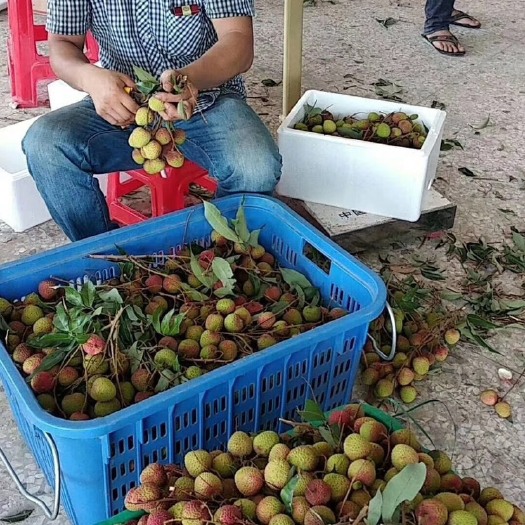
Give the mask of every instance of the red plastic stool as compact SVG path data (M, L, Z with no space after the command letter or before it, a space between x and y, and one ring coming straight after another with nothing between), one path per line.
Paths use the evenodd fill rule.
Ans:
M163 178L159 175L149 175L143 170L135 170L123 172L117 172L109 174L107 190L107 200L111 220L123 225L135 224L150 218L145 215L123 204L121 198L145 186L149 187L151 194L151 203L152 217L156 217L185 208L184 198L189 192L190 183L196 183L214 193L218 184L208 176L208 172L198 165L186 160L182 168L166 168L167 177ZM128 175L127 180L122 180L122 175Z
M49 57L40 54L37 48L38 43L47 41L48 35L44 24L34 24L34 17L32 0L8 0L8 16L10 33L7 44L8 54L8 73L10 77L11 93L13 101L17 107L32 108L39 106L37 90L38 83L44 80L53 80L57 78L50 65ZM88 34L86 40L86 55L91 62L98 62L99 52L98 45L92 35Z

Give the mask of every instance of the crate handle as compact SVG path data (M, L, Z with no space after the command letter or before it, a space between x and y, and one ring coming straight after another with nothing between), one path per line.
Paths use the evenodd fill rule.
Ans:
M4 464L9 474L15 483L21 495L39 507L44 513L47 518L54 521L58 516L60 503L60 468L58 454L56 447L51 437L47 433L43 433L51 449L53 461L53 466L55 479L54 488L54 501L52 511L48 508L44 501L29 493L24 487L15 471L1 448L0 449L0 458Z
M390 353L387 355L378 347L376 342L370 334L366 334L371 341L375 352L382 358L387 361L391 361L394 357L396 349L397 343L397 335L395 318L393 310L387 301L386 308L389 314L392 326L392 343Z

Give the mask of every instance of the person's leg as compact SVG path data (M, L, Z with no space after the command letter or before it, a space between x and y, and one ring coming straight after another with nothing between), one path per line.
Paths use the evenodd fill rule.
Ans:
M217 197L242 192L252 192L266 194L272 193L281 175L281 157L276 144L266 126L252 108L237 95L221 95L213 106L201 114L197 113L188 121L180 121L176 125L187 132L187 139L180 149L185 156L205 168L213 178L217 180L219 185Z
M450 54L463 54L465 50L459 43L455 37L449 32L449 22L451 18L454 7L454 0L427 0L425 7L425 22L423 34L432 44L436 48L441 51Z
M116 227L110 220L106 200L93 173L100 174L121 170L138 168L138 166L131 158L131 150L127 142L131 130L123 130L110 124L97 115L90 98L66 107L50 112L36 120L29 129L21 144L27 159L29 171L53 218L70 240L74 241L108 231Z

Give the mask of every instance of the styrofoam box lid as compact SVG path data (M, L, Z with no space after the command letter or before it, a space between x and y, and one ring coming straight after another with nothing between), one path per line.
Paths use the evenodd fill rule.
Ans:
M347 143L351 141L353 147L369 148L383 150L385 145L361 140L313 133L308 131L296 130L293 126L303 118L305 113L305 104L326 109L336 116L348 115L358 113L381 112L385 113L398 112L404 112L410 115L416 113L429 130L427 138L421 149L401 148L394 148L404 155L416 155L427 154L433 146L446 117L446 112L438 109L421 106L417 106L391 101L353 96L344 94L313 90L307 90L282 122L276 134L281 135L297 134L306 135L310 137L315 136L315 140L335 142L334 141Z
M22 141L27 131L34 121L41 116L39 116L11 125L0 128L0 175L5 172L11 175L13 179L27 175L26 171L27 167L26 158L22 150Z

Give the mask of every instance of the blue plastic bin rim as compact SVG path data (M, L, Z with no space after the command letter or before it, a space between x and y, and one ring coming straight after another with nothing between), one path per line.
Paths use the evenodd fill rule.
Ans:
M201 383L210 379L212 373L215 381L222 381L235 376L235 368L244 366L248 359L253 367L267 362L273 355L281 352L284 343L291 351L304 344L309 336L307 332L210 372L185 384L183 389L175 387L104 417L86 421L70 421L48 414L40 405L6 351L0 354L0 365L11 379L17 390L29 394L17 397L17 403L32 412L41 431L74 438L73 431L79 431L84 439L99 437L103 436L129 424L128 415L132 412L135 419L149 416L157 410L163 410L176 388L181 398L202 397ZM79 249L84 253L99 253L114 249L119 240L140 237L140 233L154 221L157 231L169 228L175 215L183 217L199 211L204 207L200 204L192 208L145 221L139 224L102 234L28 257L21 261L0 266L0 287L5 277L15 273L20 264L35 265L44 260L53 266L58 263L67 264L68 260L79 260ZM377 299L354 314L347 315L322 326L326 337L338 338L342 333L350 330L356 326L371 322L381 314L386 303L386 286L377 274L331 240L319 232L323 236L323 240L342 256L351 259L354 264L362 268L365 275L369 277L368 281L360 280L361 284ZM289 215L310 229L316 230L295 212L273 197L245 194L241 196L229 196L216 199L213 203L221 210L234 210L243 202L244 206L261 206L267 210L272 207ZM106 240L104 246L100 246L100 239Z

